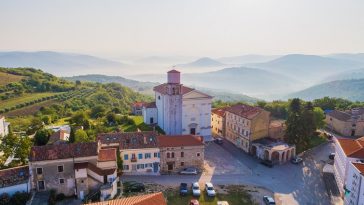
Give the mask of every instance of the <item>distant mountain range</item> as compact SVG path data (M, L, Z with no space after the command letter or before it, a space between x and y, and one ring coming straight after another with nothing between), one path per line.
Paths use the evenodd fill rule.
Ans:
M100 75L90 74L92 75L87 75L68 77L64 77L64 79L74 81L78 80L86 82L112 83L118 83L122 85L130 88L143 94L153 96L154 94L153 87L160 84L159 83L145 82L138 81L125 78L118 76L112 76ZM210 95L214 96L214 100L220 100L232 102L233 101L237 101L241 102L241 101L250 103L254 103L259 99L245 95L222 91L218 89L216 90L205 88L198 87L198 89Z
M357 69L364 65L364 63L343 59L338 59L334 58L311 55L291 54L279 58L265 63L253 64L249 66L263 69L268 70L272 72L280 73L305 82L310 83L316 83L325 78L336 73L342 72L346 70Z
M27 52L21 52L16 51L12 52L0 52L0 66L5 67L34 67L59 76L64 76L77 74L81 74L93 72L104 73L112 69L119 69L127 67L122 63L88 55L68 53L55 52L51 51Z
M311 100L321 98L326 96L333 97L338 97L343 98L354 101L364 101L364 79L358 79L356 80L348 80L334 81L321 84L313 86L304 90L288 95L287 98L298 97L307 100Z
M243 55L241 56L225 57L219 58L216 60L225 64L227 64L242 65L256 63L261 63L270 61L278 58L282 56L276 55Z

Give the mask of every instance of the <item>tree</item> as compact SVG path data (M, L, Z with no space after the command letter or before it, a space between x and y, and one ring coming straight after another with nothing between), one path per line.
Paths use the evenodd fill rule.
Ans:
M286 142L290 144L294 144L298 146L302 140L304 136L304 132L302 124L302 107L301 102L297 97L290 102L289 106L288 117L286 122L287 130L286 128L285 138Z
M19 138L15 135L13 133L9 133L9 134L3 137L1 137L0 150L2 150L3 154L2 159L1 161L5 161L8 157L13 155L14 154L16 149L19 144Z
M108 113L106 117L107 123L109 125L117 124L115 123L117 122L116 115L114 113L110 112L111 113Z
M27 129L27 134L33 134L38 131L38 130L43 128L44 124L39 118L36 117L32 119L31 122L31 123L28 130Z
M26 162L28 158L32 144L32 143L31 139L27 136L23 136L25 137L19 137L19 143L17 148L15 152L15 157L19 158L22 163L22 164L26 164Z
M38 130L34 137L34 144L38 146L41 146L46 145L52 132L51 130L43 129L39 130Z
M90 140L87 134L84 130L80 129L78 129L75 133L75 143L82 142L90 142Z
M91 110L91 117L96 118L102 117L104 116L106 111L105 107L101 105L96 105L98 106L94 106Z
M314 111L313 109L314 114L314 118L316 129L320 129L325 127L325 115L323 110L319 107L314 107Z
M88 121L88 117L85 112L81 111L77 112L71 117L70 122L76 124L78 126L84 126L85 122Z
M120 155L120 150L118 147L117 152L117 166L120 171L123 169L123 162Z

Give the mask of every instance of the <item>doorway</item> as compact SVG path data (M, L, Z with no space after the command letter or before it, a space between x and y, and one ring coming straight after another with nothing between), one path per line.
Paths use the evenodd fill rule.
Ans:
M191 135L195 135L196 133L196 128L190 128L190 133Z
M152 116L150 119L150 124L153 124L154 122L154 120Z

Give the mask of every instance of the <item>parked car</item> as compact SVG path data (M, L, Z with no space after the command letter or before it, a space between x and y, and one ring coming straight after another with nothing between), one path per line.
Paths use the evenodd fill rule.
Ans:
M274 199L271 197L267 196L263 196L263 200L266 205L275 205L276 204Z
M205 184L205 188L207 195L207 196L212 197L216 196L216 192L215 191L212 183L209 182Z
M299 163L303 162L303 159L299 157L295 157L291 159L291 163L295 164L299 164Z
M262 164L270 168L274 167L273 166L273 162L269 160L262 160L261 163Z
M194 199L191 199L189 205L199 205L199 204L198 200Z
M198 173L198 172L197 168L191 167L187 168L184 169L179 172L180 174L189 175L197 175Z
M187 183L181 183L180 186L180 195L187 195L188 193L188 189L187 185L188 187Z
M130 182L125 184L127 185L124 188L125 192L143 192L145 191L145 187L143 183L135 182Z
M192 184L192 192L193 196L198 197L199 197L201 193L199 184L200 183L196 182Z
M221 138L217 138L213 141L217 144L222 145L223 143L223 139Z
M335 153L331 153L329 156L329 159L334 160L335 156Z
M226 201L219 201L218 200L217 205L228 205L230 204Z

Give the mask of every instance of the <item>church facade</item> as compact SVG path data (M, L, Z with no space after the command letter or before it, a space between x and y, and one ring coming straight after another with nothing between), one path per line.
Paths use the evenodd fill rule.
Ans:
M143 115L144 121L148 124L158 124L158 126L164 130L167 135L189 135L189 134L202 136L207 140L211 138L211 107L212 97L195 89L187 87L181 84L180 79L180 72L176 70L172 70L167 73L167 83L162 84L154 87L155 97L155 106L144 107ZM153 113L157 113L157 116L148 114L149 113Z

